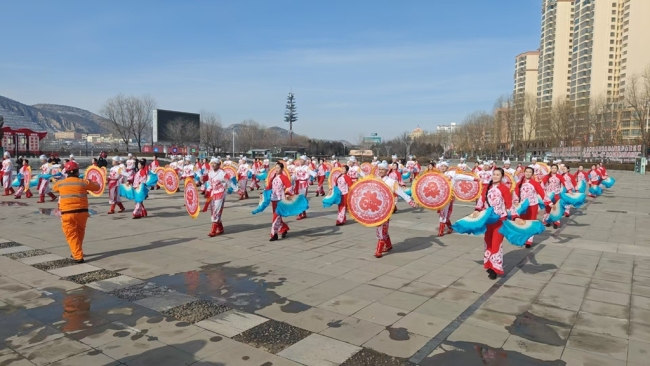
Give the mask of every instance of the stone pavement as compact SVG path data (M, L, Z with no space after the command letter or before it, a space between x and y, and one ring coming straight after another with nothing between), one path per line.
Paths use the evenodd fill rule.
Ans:
M242 201L229 197L224 214L225 235L209 239L209 214L192 220L184 211L181 195L170 196L155 190L146 203L150 217L133 221L129 212L107 216L107 198L91 199L91 208L98 212L89 219L85 245L87 264L73 265L57 219L49 214L55 203L36 205L36 199L18 201L2 197L0 208L0 365L275 365L646 365L650 344L650 176L638 176L628 172L611 172L617 185L567 219L560 230L547 229L531 251L504 243L506 276L490 282L482 266L483 238L456 234L437 237L437 214L399 204L389 230L396 248L382 259L374 259L374 230L352 223L342 227L334 226L335 210L321 208L320 200L310 195L312 208L306 221L288 220L291 230L285 239L269 243L270 212L250 216L257 199ZM466 215L473 209L468 205L455 205L454 220Z

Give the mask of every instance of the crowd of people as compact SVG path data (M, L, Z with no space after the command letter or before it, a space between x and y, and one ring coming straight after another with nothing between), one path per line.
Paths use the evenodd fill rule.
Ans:
M205 200L202 211L210 211L211 226L207 236L214 237L225 233L222 221L225 200L228 193L236 193L240 200L249 199L249 192L262 189L259 212L270 205L272 209L270 241L275 241L288 236L291 227L282 219L294 214L297 220L307 219L307 198L311 186L315 186L315 196L330 200L335 190L338 195L336 226L346 225L350 202L349 195L355 184L368 176L381 181L387 186L394 198L389 204L393 212L397 211L398 196L412 207L418 206L406 188L408 181L414 182L428 174L442 175L454 188L461 180L480 186L480 194L476 197L475 212L467 218L477 218L489 208L499 219L486 225L483 231L485 245L484 266L491 280L503 274L502 244L504 239L501 228L506 219L521 225L527 221L539 220L539 210L544 209L541 220L546 227L560 228L561 222L555 211L562 210L564 217L570 217L572 201L561 200L563 193L581 192L580 187L589 186L589 196L596 197L602 192L600 185L608 176L603 164L593 165L588 172L581 165L574 174L559 159L549 166L534 159L527 167L519 164L514 169L508 159L499 167L492 161L477 161L471 170L464 158L454 167L445 160L429 161L425 168L412 156L406 161L401 161L394 155L391 162L379 161L375 156L371 163L360 164L354 156L348 157L345 165L334 155L331 160L310 158L304 155L296 159L283 159L272 165L269 159L254 159L251 165L243 155L236 159L215 157L193 161L193 156L172 156L170 163L162 167L156 156L150 161L138 159L131 154L111 158L111 167L107 166L107 155L103 152L91 165L105 169L106 187L108 191L109 214L121 213L126 210L121 198L125 187L136 190L144 188L143 198L136 200L132 215L135 220L148 216L144 203L150 189L158 189L164 182L149 179L161 168L174 170L181 182L193 179ZM77 163L72 155L62 164L54 158L42 155L39 159L42 165L37 180L39 202L43 202L47 195L54 201L58 197L50 190L50 182L56 181L52 190L59 191L67 185L75 186L66 180L74 177L76 186L91 187L90 182L82 179ZM24 194L29 198L31 194L25 180L30 179L29 162L24 158L16 179L12 179L13 165L9 154L5 153L1 173L5 196L12 194L18 199ZM375 227L377 241L374 256L380 258L393 248L389 233L389 218L370 225ZM452 196L437 212L439 228L438 236L454 233L454 225L451 220L456 193L452 191ZM64 228L76 238L68 239L74 259L82 261L80 232ZM525 241L525 247L531 248L535 239L531 236ZM325 182L329 177L329 191L325 192ZM68 221L68 226L83 220L79 220ZM284 208L293 204L292 211ZM299 196L305 197L295 205ZM66 211L59 203L63 215ZM15 181L19 190L14 191Z

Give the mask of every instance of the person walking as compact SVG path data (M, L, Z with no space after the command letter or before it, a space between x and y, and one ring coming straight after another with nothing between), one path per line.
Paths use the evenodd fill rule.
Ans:
M68 243L73 258L76 263L84 263L84 256L82 247L86 229L86 224L89 216L88 205L88 191L98 190L100 188L98 184L92 181L79 179L79 167L76 162L70 161L64 166L68 177L55 183L51 190L60 194L59 203L58 203L61 214L62 230Z

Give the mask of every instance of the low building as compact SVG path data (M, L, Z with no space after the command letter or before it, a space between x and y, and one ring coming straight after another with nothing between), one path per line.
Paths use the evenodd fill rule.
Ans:
M0 108L0 115L5 119L1 129L2 133L2 139L1 144L4 150L10 152L12 156L29 155L40 155L40 141L47 136L47 132L40 125L32 121L27 117L18 115Z
M55 132L54 135L55 140L81 140L84 136L80 133L72 131L65 131L63 132Z

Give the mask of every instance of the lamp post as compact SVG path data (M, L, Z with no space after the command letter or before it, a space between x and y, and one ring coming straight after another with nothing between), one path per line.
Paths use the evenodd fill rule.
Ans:
M235 153L235 130L233 126L232 133L232 155L234 159Z

